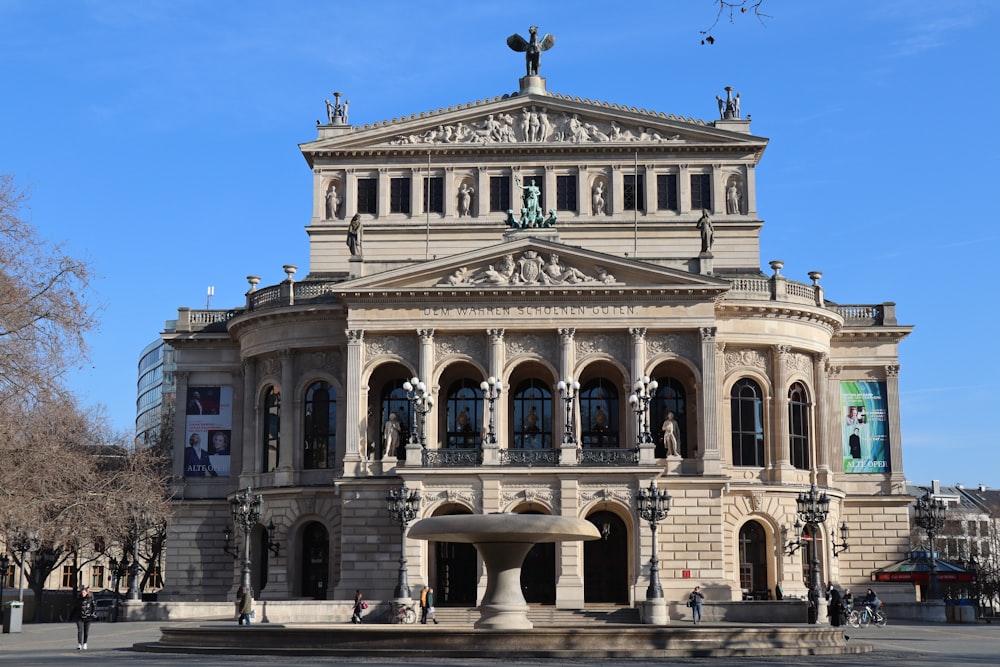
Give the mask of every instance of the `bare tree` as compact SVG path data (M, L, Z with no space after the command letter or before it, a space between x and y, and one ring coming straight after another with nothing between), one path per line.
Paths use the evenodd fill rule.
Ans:
M88 264L65 253L62 246L49 243L39 238L35 229L19 216L26 200L25 192L17 188L11 175L0 173L0 403L15 401L31 402L59 394L61 390L61 379L67 371L80 365L87 357L84 336L96 326L95 313L85 299L93 275Z
M729 23L734 23L739 15L754 15L763 26L765 18L772 18L761 11L765 0L712 0L717 7L717 12L714 20L708 28L700 32L703 36L701 44L714 44L716 39L711 33L721 20L728 16Z

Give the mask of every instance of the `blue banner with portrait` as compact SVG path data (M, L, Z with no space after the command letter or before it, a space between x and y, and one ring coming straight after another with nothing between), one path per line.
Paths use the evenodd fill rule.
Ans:
M856 381L854 382L841 382L841 413L840 420L843 437L843 472L848 473L890 473L889 446L889 432L886 383L876 381Z

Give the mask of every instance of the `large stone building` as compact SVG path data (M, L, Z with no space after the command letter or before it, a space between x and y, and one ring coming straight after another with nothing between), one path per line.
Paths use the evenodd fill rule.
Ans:
M912 327L897 324L893 303L859 305L827 299L816 271L804 282L785 276L779 260L762 273L756 170L769 140L753 135L730 88L718 98L719 120L706 121L553 93L531 64L516 93L386 121L354 126L338 92L316 139L300 146L314 180L308 273L286 265L287 280L266 287L251 275L245 305L228 310L179 309L175 331L162 335L177 355L176 518L170 530L164 599L229 601L240 569L223 550L232 494L248 485L264 496L264 512L252 535L252 581L258 599L350 599L358 588L374 599L393 597L401 551L401 529L386 513L386 493L404 484L422 495L419 517L464 513L528 512L589 518L603 530L604 540L535 547L522 579L527 601L572 608L593 602L635 604L645 599L652 549L656 550L667 600L680 600L697 583L713 601L766 597L780 584L786 596L803 596L814 547L825 580L863 588L873 569L902 559L909 546L908 504L902 464L897 349ZM435 584L441 605L474 605L486 584L481 563L471 546L404 540L410 585ZM831 498L829 517L805 547L790 556L784 548L796 521L796 497L814 484ZM672 495L671 512L655 532L635 514L637 493L652 483ZM426 413L408 395L406 381L420 380L434 401ZM835 556L831 533L846 521L851 548ZM658 384L650 401L629 401L643 377ZM280 548L272 553L264 526L271 522ZM715 109L714 91L707 91L704 107Z

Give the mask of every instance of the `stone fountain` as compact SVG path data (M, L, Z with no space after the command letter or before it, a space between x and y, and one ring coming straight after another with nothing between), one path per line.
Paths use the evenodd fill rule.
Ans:
M427 518L416 522L409 528L408 537L430 541L473 544L482 556L487 571L487 587L480 608L480 619L473 625L477 629L531 629L533 625L527 616L528 607L522 593L520 584L522 564L530 549L538 543L589 540L600 539L601 535L593 523L581 518L528 514L499 513L482 515L455 515Z

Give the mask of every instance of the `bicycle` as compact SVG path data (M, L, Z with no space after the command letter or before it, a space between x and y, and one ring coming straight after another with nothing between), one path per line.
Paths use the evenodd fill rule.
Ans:
M871 605L864 605L860 611L856 609L852 609L847 618L847 622L850 626L855 628L862 627L867 627L874 622L877 627L886 627L887 619L881 607L873 609Z
M390 601L383 615L383 619L385 623L394 624L412 624L416 622L416 613L412 605L406 605Z

